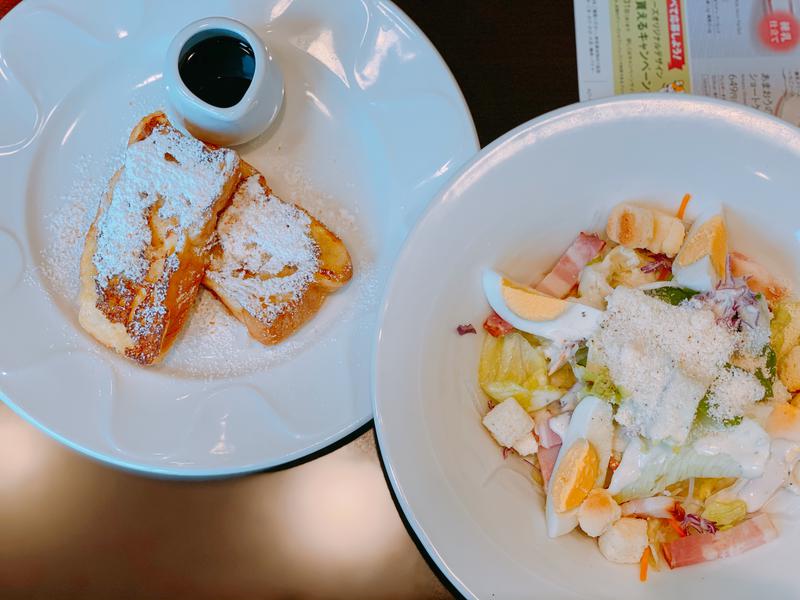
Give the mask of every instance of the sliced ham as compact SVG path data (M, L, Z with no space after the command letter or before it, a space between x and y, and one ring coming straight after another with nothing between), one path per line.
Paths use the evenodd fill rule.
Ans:
M773 540L777 537L777 531L767 515L759 514L729 529L715 533L705 533L683 537L663 545L664 556L671 568L681 567L738 555Z
M549 448L561 444L561 437L550 428L550 424L551 414L546 410L539 410L533 414L535 424L534 428L540 447Z
M599 255L606 243L595 234L588 234L581 232L558 261L555 266L534 288L541 292L559 298L565 298L578 282L580 273L584 266Z
M787 288L762 265L745 255L737 252L729 252L731 274L735 277L742 277L746 279L748 287L755 292L762 293L770 305L774 305L786 296L788 292Z
M537 454L539 459L539 463L544 483L545 490L546 489L562 444L558 444L558 445L547 448L540 447Z
M513 326L500 317L497 313L492 312L485 321L483 325L484 329L490 334L495 337L501 337L514 330Z

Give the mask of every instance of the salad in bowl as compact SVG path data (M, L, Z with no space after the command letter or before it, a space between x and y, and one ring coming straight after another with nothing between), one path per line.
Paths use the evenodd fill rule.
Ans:
M507 455L531 464L530 474L546 494L543 517L549 537L557 538L575 530L597 540L599 550L610 562L639 564L641 578L646 580L648 568L676 568L740 554L775 539L778 534L769 514L773 508L800 498L800 429L800 379L800 300L793 297L787 284L768 272L757 260L732 250L723 205L707 208L690 221L686 217L689 195L671 212L633 203L619 204L610 211L604 231L581 232L540 282L516 281L491 268L483 272L483 291L492 310L486 319L477 377L488 404L481 422ZM459 333L474 332L467 325Z

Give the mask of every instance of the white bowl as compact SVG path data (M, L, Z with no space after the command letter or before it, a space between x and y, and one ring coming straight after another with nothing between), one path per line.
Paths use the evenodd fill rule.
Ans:
M284 99L284 82L282 72L262 39L249 27L237 20L223 17L212 17L194 21L179 31L171 42L166 54L164 69L164 79L171 110L170 116L194 136L211 143L224 146L238 145L250 141L265 131L278 115ZM179 63L194 44L218 35L227 35L244 41L252 48L255 65L253 77L244 95L235 105L224 108L209 104L194 94L186 85L179 73Z
M522 460L501 457L501 451L479 424L487 402L477 387L477 365L483 334L480 326L488 311L481 288L481 270L492 265L520 280L534 280L548 269L580 230L601 230L610 207L623 200L653 201L673 210L687 191L693 194L692 212L715 200L726 203L732 248L751 254L774 271L795 281L800 278L800 204L797 200L800 166L800 131L782 121L736 105L706 99L653 96L627 97L571 106L526 123L486 148L438 196L408 239L386 292L374 363L373 392L377 433L390 480L406 517L435 561L464 595L477 598L797 598L798 585L793 568L800 548L797 522L776 517L780 539L736 558L651 575L647 585L639 583L637 566L609 564L600 554L594 541L576 533L551 541L546 534L541 495ZM459 337L454 330L459 323L474 323L480 334Z

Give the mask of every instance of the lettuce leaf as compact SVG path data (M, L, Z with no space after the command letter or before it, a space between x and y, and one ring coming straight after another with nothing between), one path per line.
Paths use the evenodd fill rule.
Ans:
M623 395L612 379L609 370L606 366L602 366L594 364L590 364L583 372L583 380L585 384L585 395L592 395L602 399L614 405L618 405L621 400Z
M479 366L479 382L484 392L495 402L499 403L511 397L515 398L526 411L537 410L560 398L567 391L553 383L568 383L568 378L561 374L552 383L547 375L548 363L543 351L534 340L515 331L501 337L485 336Z
M665 286L653 289L645 290L644 293L649 296L656 298L671 305L676 306L698 294L699 292L686 288Z
M662 443L646 448L639 438L633 440L623 454L623 458L610 483L609 490L617 501L621 503L630 499L651 497L673 484L694 477L739 477L741 473L741 466L736 460L725 454L708 455L696 452L691 445L675 448ZM638 474L634 481L625 481L624 477L631 472L632 467Z
M761 400L768 400L772 398L774 393L773 387L777 373L777 357L775 352L770 345L766 345L762 354L765 358L765 367L757 369L754 374L764 388L765 392L764 396Z
M587 345L581 345L577 350L574 357L575 363L579 366L585 367L587 365L588 353L589 351Z
M719 500L713 500L707 503L700 516L703 518L714 522L718 529L723 530L727 529L735 525L744 520L747 514L747 505L742 499L736 499L727 502Z

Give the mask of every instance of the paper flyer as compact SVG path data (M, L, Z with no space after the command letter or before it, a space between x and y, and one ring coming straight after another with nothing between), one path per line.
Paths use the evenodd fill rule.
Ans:
M800 0L574 0L580 95L581 100L635 92L693 93L739 102L774 114L800 127Z

